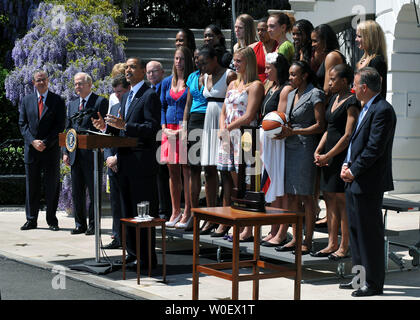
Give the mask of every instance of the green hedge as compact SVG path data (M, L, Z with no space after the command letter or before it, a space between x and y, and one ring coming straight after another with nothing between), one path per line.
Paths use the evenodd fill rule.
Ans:
M25 205L25 178L24 174L19 176L12 177L10 176L0 176L0 205Z

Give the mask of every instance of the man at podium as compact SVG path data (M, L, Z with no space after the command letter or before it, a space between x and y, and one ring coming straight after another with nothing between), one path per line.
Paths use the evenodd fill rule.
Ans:
M138 138L137 148L117 148L117 166L120 177L120 186L123 211L123 217L131 218L137 215L137 203L144 201L150 201L150 216L158 217L158 195L156 177L158 170L158 164L156 158L157 143L155 138L160 127L160 100L156 92L143 81L146 73L145 63L139 58L129 58L126 63L125 77L131 86L131 90L122 97L120 115L116 116L109 114L103 119L100 115L98 120L91 119L96 128L114 134L125 137L133 137ZM135 232L134 228L127 228L127 253L126 262L130 263L136 261L136 253ZM146 228L140 230L140 264L148 266L148 241ZM152 267L156 266L157 262L155 250L155 231L152 227Z
M63 148L63 161L66 165L71 166L72 194L73 211L76 227L71 231L71 235L84 233L87 235L94 235L94 159L92 150L84 149L76 149L71 153L65 148ZM92 79L87 73L79 72L74 77L75 92L79 97L71 101L68 106L66 130L74 128L78 132L85 130L96 130L91 123L89 114L96 114L97 111L104 116L108 109L108 100L92 92ZM86 186L89 194L90 203L88 211L88 225L86 221Z

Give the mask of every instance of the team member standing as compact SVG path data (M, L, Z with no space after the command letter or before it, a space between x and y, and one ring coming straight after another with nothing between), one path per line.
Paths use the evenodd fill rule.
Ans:
M219 127L219 118L225 98L227 88L231 81L236 80L237 76L233 70L223 67L222 63L224 55L224 47L207 45L202 48L199 53L199 61L204 73L204 84L203 95L208 101L203 127L202 143L201 150L201 164L204 168L205 176L205 180L206 202L208 207L213 207L217 205L217 201L219 185L219 179L217 169L217 165L219 146L219 139L218 135ZM212 222L207 222L203 227L199 234L210 234L215 226Z
M54 93L48 90L48 76L45 71L39 70L33 74L33 82L36 92L24 97L21 105L19 109L19 125L21 133L24 139L24 156L26 179L26 199L25 208L27 221L21 228L21 230L36 229L40 203L40 197L41 173L44 172L45 178L45 190L47 206L46 211L46 217L49 229L55 231L59 230L58 223L56 216L59 194L59 179L60 175L59 170L60 150L58 142L58 134L63 131L65 124L65 105L63 99Z
M386 100L387 86L387 54L385 37L382 29L376 21L370 20L365 20L358 24L356 32L356 42L359 48L364 52L362 57L356 66L357 70L367 66L375 68L381 76L382 82L381 96Z
M170 218L165 225L172 228L182 218L181 207L181 195L182 185L181 170L182 170L184 181L184 199L185 203L184 212L189 218L190 210L189 171L187 167L187 152L185 144L179 139L182 128L182 124L188 91L186 85L188 77L193 72L193 60L191 51L186 46L182 46L176 49L174 56L173 74L162 81L162 86L160 99L162 104L161 118L162 134L161 163L168 163L169 174L170 178L169 181L172 205L172 213Z
M267 76L265 72L266 63L265 58L268 53L274 52L278 44L275 40L270 38L270 36L267 31L267 18L263 18L258 21L257 27L257 32L259 41L252 44L250 46L254 51L256 55L257 61L258 75L260 80L264 85L265 79L266 81Z
M370 67L365 67L355 72L354 87L357 99L362 103L363 108L359 116L356 128L351 138L346 158L341 171L341 177L346 183L346 204L349 221L350 241L353 265L360 265L364 267L366 276L366 284L351 294L356 297L377 295L382 294L385 276L384 226L382 216L382 204L384 192L393 190L392 163L392 147L396 124L396 117L394 109L381 95L381 77L375 69ZM352 288L352 283L340 285L340 288Z
M287 14L283 13L279 13L277 14L273 14L269 16L267 23L268 28L268 32L271 38L277 41L277 45L276 50L279 54L281 54L288 60L289 64L291 63L294 55L294 47L292 43L288 40L286 34L291 31L292 25L291 18Z
M86 235L94 235L94 164L93 151L86 149L77 149L73 152L69 152L64 148L63 161L66 165L71 166L73 212L76 226L70 233L75 234L86 233ZM96 130L92 124L89 116L82 117L80 123L78 119L72 119L73 116L80 111L84 111L93 113L99 111L102 116L106 115L108 108L108 100L92 92L92 79L87 73L79 72L74 77L75 92L80 97L71 101L68 107L68 119L66 127L68 129L74 128L77 131L85 129ZM90 202L88 212L89 224L86 223L86 186L88 189Z
M256 30L253 18L248 14L242 14L237 17L234 25L235 35L237 39L237 43L234 45L233 50L235 53L239 48L244 48L252 44L257 41L256 36Z
M264 88L258 77L256 57L254 51L249 47L245 47L237 50L234 54L234 63L238 76L237 80L231 82L228 87L224 103L220 114L219 123L219 135L220 139L219 152L217 167L221 174L223 183L223 206L230 206L232 190L234 186L238 186L238 176L240 158L241 144L240 140L241 136L240 126L250 125L256 126L257 122L258 112L264 97ZM210 235L213 237L223 237L229 228L223 225L219 225L218 229ZM240 235L240 241L251 241L251 237L244 238L249 232L246 228Z
M327 129L323 135L314 155L315 164L321 168L321 175L320 188L323 193L327 208L328 236L329 239L327 247L315 253L310 254L316 257L324 257L328 256L330 260L339 260L347 256L349 238L348 233L348 222L346 211L344 188L344 183L340 176L341 167L347 152L348 143L356 124L360 109L360 105L355 96L350 91L350 86L353 82L353 70L349 65L341 64L332 68L330 72L330 90L333 95L327 108L326 115ZM338 233L341 225L341 243L338 242Z
M305 218L305 239L302 248L302 254L308 254L311 248L315 219L315 205L313 196L316 172L316 168L313 162L313 155L318 143L318 139L317 135L323 132L325 119L324 94L321 90L315 88L314 83L315 78L311 69L308 63L304 61L297 61L291 64L289 71L289 76L290 83L295 89L288 94L286 114L289 118L290 127L284 127L279 137L286 137L285 144L285 192L288 198L288 209L296 211L300 210L300 204L304 202ZM281 247L276 247L276 251L290 251L295 250L296 234L294 225L294 233L292 241Z

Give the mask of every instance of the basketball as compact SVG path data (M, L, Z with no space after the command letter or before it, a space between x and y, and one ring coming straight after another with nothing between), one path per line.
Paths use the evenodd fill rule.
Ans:
M270 138L274 138L276 135L281 133L282 131L282 126L287 124L287 121L285 113L281 112L273 111L269 113L263 118L262 125L262 127L264 131Z

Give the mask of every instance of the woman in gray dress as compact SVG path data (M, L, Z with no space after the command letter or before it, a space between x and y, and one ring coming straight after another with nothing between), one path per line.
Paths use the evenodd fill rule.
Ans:
M318 135L323 132L325 119L325 109L324 104L325 96L322 90L316 88L313 84L315 80L313 73L308 63L304 61L296 61L291 66L289 70L289 79L290 83L295 89L288 94L286 113L289 118L289 126L284 128L278 138L286 138L285 143L285 192L288 197L288 208L293 211L299 211L302 202L305 209L305 222L306 230L305 239L302 248L302 254L307 254L310 252L315 221L315 205L313 196L316 173L316 167L313 159L313 155L318 143ZM296 234L294 225L293 239L288 243L283 246L276 247L276 251L291 251L295 249Z

